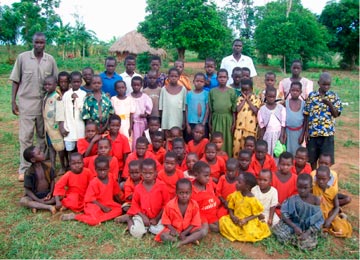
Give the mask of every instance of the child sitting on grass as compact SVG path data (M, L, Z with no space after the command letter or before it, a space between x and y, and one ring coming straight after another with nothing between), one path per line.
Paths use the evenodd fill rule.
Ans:
M303 250L309 250L313 249L318 245L317 236L324 222L324 219L320 207L320 199L311 193L312 187L312 179L310 175L306 174L299 174L297 181L297 189L300 193L291 197L285 201L281 207L281 221L273 227L273 232L280 243L289 243L294 245Z
M195 201L191 199L192 189L192 183L187 179L184 178L177 181L176 186L176 197L171 200L166 204L162 217L162 224L166 227L155 238L156 241L165 241L178 242L176 246L178 247L190 243L199 243L199 240L203 238L207 233L207 231L201 228L201 222L199 206Z
M45 159L45 156L43 152L41 152L39 148L34 146L30 146L24 150L23 155L25 160L31 164L30 168L25 172L24 179L24 184L25 194L20 200L20 205L26 207L31 208L33 213L36 213L37 209L42 209L49 210L52 214L56 213L55 203L55 199L53 196L53 191L55 183L55 176L54 169L47 164L44 163Z
M251 173L244 173L239 175L237 185L236 184L237 191L228 196L227 201L228 203L229 215L220 218L219 225L220 233L225 237L231 241L252 242L260 241L270 236L271 232L269 227L266 223L259 221L259 215L263 212L264 208L258 199L251 193L251 189L256 185L256 179Z
M99 134L98 133L98 128L96 123L92 121L88 121L86 124L85 129L85 138L80 138L77 142L77 149L79 153L83 155L84 159L86 157L92 156L97 154L97 150L98 150L97 146L97 142L101 139L101 135Z
M124 193L124 201L125 201L122 206L123 212L127 212L131 205L131 203L135 187L142 181L140 167L141 169L141 162L138 160L132 160L129 164L129 177L125 182L123 187Z

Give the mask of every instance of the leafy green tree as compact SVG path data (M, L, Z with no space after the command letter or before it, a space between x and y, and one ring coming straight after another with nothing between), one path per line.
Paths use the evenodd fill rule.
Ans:
M320 16L320 22L326 26L331 34L332 38L328 45L330 49L334 49L341 53L343 57L341 64L341 67L354 69L357 62L359 62L359 0L340 0L340 2L332 0L331 2L328 2Z
M20 18L20 17L11 7L7 6L0 6L0 41L1 43L6 45L8 54L10 59L11 53L11 45L16 45L19 36Z
M270 2L263 7L259 7L256 20L255 38L257 48L263 57L268 54L275 55L281 55L283 58L282 64L285 72L287 66L287 62L296 59L301 59L304 65L313 58L322 56L324 52L328 50L326 45L329 37L326 28L318 22L314 14L302 7L300 0L293 0L290 10L286 0L281 0L276 2Z
M138 30L149 40L151 45L155 47L176 48L178 52L178 59L184 59L186 49L199 52L207 49L218 48L223 44L229 44L223 40L230 36L231 32L222 18L213 2L209 0L147 0L147 6L146 10L148 13L144 21L140 23Z
M81 20L79 16L75 14L74 16L75 20L75 26L73 29L72 36L73 44L75 48L79 47L80 51L82 57L88 56L88 49L93 42L97 41L96 33L95 32L91 30L87 30L85 25Z

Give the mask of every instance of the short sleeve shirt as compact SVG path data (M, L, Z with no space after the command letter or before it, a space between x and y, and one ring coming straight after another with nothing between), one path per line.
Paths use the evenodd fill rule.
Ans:
M239 61L236 60L233 55L231 55L224 58L223 59L221 63L221 68L223 68L227 70L229 75L231 75L232 71L235 67L239 67L241 68L245 67L249 68L251 77L257 76L257 73L253 63L253 60L249 57L245 55L241 55ZM227 83L227 85L229 85L233 83L233 79L230 77Z
M105 93L109 93L111 97L117 95L114 85L116 81L122 80L122 77L115 72L111 78L108 77L105 72L103 72L98 75L101 77L102 81L102 91Z

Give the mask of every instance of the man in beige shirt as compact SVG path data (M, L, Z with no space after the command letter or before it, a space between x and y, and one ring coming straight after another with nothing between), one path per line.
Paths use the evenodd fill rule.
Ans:
M28 147L33 146L34 129L36 130L37 144L43 152L45 149L45 139L44 124L42 114L42 103L44 95L43 83L46 77L52 75L57 77L58 71L56 62L52 56L44 52L46 41L46 36L42 33L35 33L33 37L33 48L31 51L23 52L18 56L9 79L12 81L12 111L14 114L19 116L19 132L20 154L19 181L23 181L25 171L29 168L30 164L23 159L23 151ZM16 97L18 97L18 104L16 101Z

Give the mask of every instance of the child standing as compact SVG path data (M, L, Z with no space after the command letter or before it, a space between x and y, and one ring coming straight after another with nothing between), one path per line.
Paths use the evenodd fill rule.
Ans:
M278 215L275 212L275 210L278 205L278 194L275 188L271 186L272 178L272 174L270 170L266 169L261 170L257 178L257 186L253 187L251 191L264 207L264 213L263 213L265 221L270 227L277 224L280 220Z
M86 157L92 156L97 154L98 147L97 146L97 142L101 139L101 135L99 134L98 133L98 128L96 123L92 121L88 121L85 127L85 138L80 138L77 142L77 149L79 153L83 155L84 159Z
M220 132L213 132L211 136L211 143L214 143L216 146L216 155L221 157L226 162L229 158L228 154L224 151L222 149L224 141L224 137L222 133Z
M91 88L92 86L93 93L85 97L84 106L82 112L82 119L86 122L90 120L95 121L99 129L99 133L102 134L107 130L108 124L108 120L111 114L115 113L114 112L110 99L101 89L102 87L102 81L100 75L94 75L91 82Z
M300 147L296 150L294 164L291 169L291 172L294 174L298 175L302 173L305 173L310 174L312 170L311 167L311 166L308 162L308 150L304 147Z
M205 83L204 90L208 91L208 92L219 85L217 78L216 67L216 63L214 59L210 58L206 58L205 63Z
M183 74L184 70L184 62L181 60L176 60L174 64L174 68L178 69L179 75L178 85L184 86L185 87L187 91L191 91L192 88L191 85L189 78ZM165 80L165 85L168 85L169 83L169 78Z
M228 78L228 72L224 69L220 69L218 72L218 76L219 86L211 90L209 94L209 101L210 115L209 126L212 132L218 131L223 133L224 137L224 144L222 149L232 158L232 154L233 134L235 126L236 99L235 90L226 86Z
M208 122L209 109L208 102L208 92L203 89L205 82L205 75L202 73L197 73L194 77L194 81L193 81L195 89L188 92L186 96L186 103L185 107L186 119L186 141L190 141L192 139L190 135L192 130L198 124L202 124L205 130L204 134L207 139L209 135Z
M61 93L61 97L62 96L69 90L70 79L70 75L69 73L65 71L61 71L58 75L58 81L57 83L59 87L59 91L57 92Z
M160 72L161 62L161 58L158 56L152 56L151 58L150 65L150 69L156 72L156 80L157 86L161 87L162 88L164 86L166 78L167 78L166 74ZM148 75L146 74L145 73L144 80L144 89L146 89L149 85Z
M202 158L204 154L206 144L210 141L206 138L204 138L205 130L205 129L204 125L200 124L198 124L193 128L192 133L193 139L189 142L187 146L189 152L194 152L197 154L198 158Z
M132 98L135 104L135 110L132 129L133 127L132 144L132 150L136 149L135 148L136 140L143 135L144 131L147 127L147 121L146 119L148 115L150 115L152 108L152 102L149 96L141 92L143 81L141 77L136 76L132 78L131 82L133 90L131 94L131 98Z
M257 116L258 111L260 107L261 103L260 99L256 97L253 93L253 82L248 79L242 79L241 82L241 94L237 100L237 114L235 130L234 134L233 155L236 159L240 150L244 148L245 138L249 136L257 136L258 129Z
M266 89L265 98L266 96L266 104L260 108L257 116L259 125L261 129L260 132L260 137L265 140L268 144L268 153L273 157L273 152L277 141L280 140L281 143L284 144L286 140L285 130L286 122L286 109L282 105L275 103L276 97L276 89L270 87Z
M61 220L76 220L92 226L98 225L103 222L113 219L121 215L122 213L119 194L120 190L118 183L108 175L110 167L108 158L105 156L98 156L95 161L95 168L98 176L90 182L85 195L85 199L84 214L75 215L75 213L65 214L61 217Z
M264 208L257 198L251 193L251 189L256 185L256 179L251 173L244 173L239 175L236 187L237 191L231 194L227 199L229 211L230 214L221 218L219 222L220 233L225 237L231 241L254 242L262 240L271 235L271 231L266 223L260 221L258 217L263 212Z
M127 89L126 83L124 81L120 80L116 82L115 83L115 90L117 94L117 95L112 97L111 99L111 103L114 109L114 113L120 117L121 119L121 124L120 133L126 137L128 139L130 138L132 130L134 113L135 113L136 109L136 105L133 99L130 97L126 95Z
M213 182L218 183L220 176L224 174L226 170L225 161L220 157L216 155L216 145L212 143L208 143L205 147L205 153L204 157L200 160L209 164L211 170L211 174L210 175L212 179Z
M161 124L161 128L167 131L175 126L179 127L183 129L185 125L185 112L186 94L187 92L185 87L178 84L179 74L178 70L175 68L171 68L169 71L169 83L166 87L162 88L160 95L159 106L160 114L162 119Z
M275 87L276 79L276 74L273 72L267 72L265 75L264 84L265 82L265 89L259 94L262 103L266 103L265 93L267 88L271 87Z
M136 66L136 59L134 56L130 55L126 56L124 61L125 71L121 74L120 75L128 88L126 90L126 96L129 96L132 91L132 90L130 87L132 78L136 76L141 77L141 75L135 72Z
M85 67L82 71L82 75L85 82L85 85L84 85L79 88L87 93L92 93L91 81L94 74L94 70L90 67Z
M303 250L309 250L314 249L317 245L317 236L324 222L321 210L319 206L320 202L319 198L311 194L312 184L312 179L310 175L306 174L299 174L296 185L300 195L295 195L286 200L281 207L281 213L282 219L278 224L273 227L273 232L278 240L282 243L290 243L298 247Z
M41 152L39 148L34 146L29 146L31 147L25 149L23 155L24 159L31 164L30 168L26 172L24 178L24 186L25 192L24 196L20 200L20 205L26 207L31 208L34 213L39 209L44 209L49 210L52 214L56 213L55 203L55 199L53 196L53 191L55 183L55 176L54 169L48 165L44 163L45 159L45 156L43 152Z
M304 141L305 125L304 117L303 113L304 107L305 102L299 98L301 94L302 90L302 86L300 82L292 82L290 88L291 98L285 101L286 113L286 145L287 151L294 155L296 151Z
M237 98L241 96L241 87L242 69L240 67L236 67L232 70L232 74L231 76L233 80L233 83L230 84L230 88L231 87L235 90L236 96Z
M143 89L143 93L147 94L151 99L152 101L153 107L151 112L151 116L156 117L160 117L159 107L159 103L160 95L162 87L160 87L157 83L157 72L153 70L150 70L147 75L148 79L148 83L147 87Z

